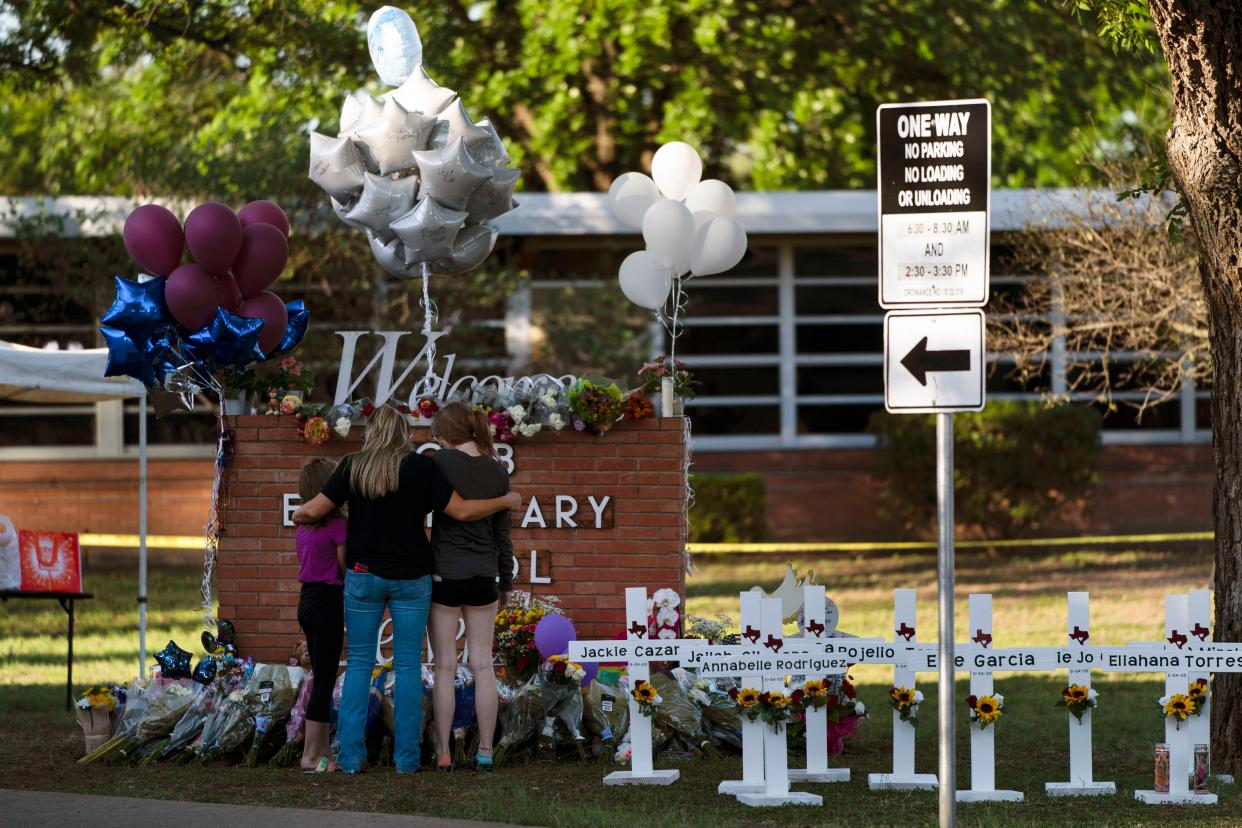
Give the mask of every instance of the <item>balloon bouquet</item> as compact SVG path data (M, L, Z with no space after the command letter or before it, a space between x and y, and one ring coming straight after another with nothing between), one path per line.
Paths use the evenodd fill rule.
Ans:
M216 371L238 368L288 353L303 339L309 316L301 299L286 303L267 288L279 277L288 259L289 221L281 209L271 201L254 201L236 212L220 202L199 205L188 214L184 226L170 210L157 204L144 204L128 214L123 231L124 245L136 263L153 274L133 280L115 276L115 300L101 318L101 331L110 352L104 375L129 375L153 390L173 390L182 394L183 403L190 408L194 388L203 387L220 392ZM182 262L187 249L192 261Z
M422 63L422 44L413 20L403 11L386 5L371 16L368 26L368 43L372 61L383 84L395 87L378 99L361 90L344 99L337 137L315 132L311 134L309 177L330 196L333 209L345 224L365 232L376 261L389 273L401 279L422 279L425 336L429 339L428 379L435 353L430 334L435 314L428 287L430 274L451 275L467 272L482 263L493 249L499 230L487 222L515 208L513 193L520 171L509 167L510 159L496 130L487 117L473 123L456 93L433 82Z
M619 267L619 283L624 294L632 303L655 312L671 337L671 357L683 328L681 318L686 306L684 283L695 277L718 274L735 267L747 251L747 235L735 216L736 209L734 193L727 183L714 179L701 180L702 162L696 151L685 142L672 142L661 146L652 159L651 176L636 172L624 173L611 184L608 197L611 211L624 224L641 230L647 249L631 253Z
M301 299L286 303L267 289L279 276L287 263L290 226L285 213L271 201L254 201L236 213L224 204L208 203L193 208L183 225L170 210L155 204L142 205L128 215L123 230L123 243L136 263L153 274L133 280L115 276L115 300L101 318L101 331L110 352L104 375L129 375L153 390L173 393L182 407L192 410L194 395L204 388L212 390L224 404L219 373L285 354L298 345L307 330L309 315ZM212 576L218 540L217 512L228 440L222 412L217 419L216 463L206 527L202 592L206 624L214 625ZM182 262L187 249L193 261Z

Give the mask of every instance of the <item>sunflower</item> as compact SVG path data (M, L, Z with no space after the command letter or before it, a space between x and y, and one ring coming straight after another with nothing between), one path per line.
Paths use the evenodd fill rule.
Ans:
M985 695L977 698L974 707L978 720L983 727L994 722L1002 716L1000 703L995 697Z
M768 703L775 709L779 710L784 708L788 705L790 700L783 693L777 692L773 692L769 694Z
M908 709L914 702L914 691L909 688L899 686L891 688L889 695L892 702L899 710Z
M749 688L745 688L737 692L736 700L740 707L745 708L750 708L757 704L759 700L759 691Z
M1189 686L1187 694L1189 698L1197 707L1207 695L1207 683L1203 680L1199 680Z
M826 695L828 691L828 685L823 679L812 679L805 683L803 689L805 695L813 698L817 698Z
M640 703L652 703L656 697L657 693L654 687L646 681L637 680L631 694Z
M1078 703L1084 702L1088 699L1089 692L1087 688L1081 685L1071 685L1064 690L1062 694L1071 701Z
M1174 694L1164 706L1164 712L1167 717L1171 717L1180 721L1184 720L1191 714L1195 712L1195 703L1187 694Z

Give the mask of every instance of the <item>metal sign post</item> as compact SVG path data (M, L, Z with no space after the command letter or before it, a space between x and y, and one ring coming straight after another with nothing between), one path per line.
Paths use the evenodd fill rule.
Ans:
M939 661L939 825L956 825L954 626L953 411L979 411L985 406L986 352L983 307L989 298L990 184L991 105L984 99L885 104L876 109L879 249L878 301L889 312L884 320L884 366L885 408L892 413L936 413Z

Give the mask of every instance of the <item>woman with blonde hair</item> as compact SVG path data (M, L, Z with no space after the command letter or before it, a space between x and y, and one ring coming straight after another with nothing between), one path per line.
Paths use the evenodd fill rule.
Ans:
M505 509L484 520L462 521L448 514L435 515L432 540L435 562L432 589L431 634L435 663L433 698L438 771L452 769L449 741L455 704L456 640L459 625L464 618L468 662L475 679L475 704L480 738L474 765L481 770L491 769L498 699L492 656L492 645L497 608L507 603L513 575L513 549L510 534L510 512ZM508 474L495 455L488 417L461 401L444 406L432 420L432 435L441 448L433 459L455 490L475 499L502 496L509 492Z
M388 406L380 406L371 417L361 450L343 459L321 493L293 513L295 523L314 523L334 509L348 504L350 517L347 531L344 594L345 625L348 634L347 663L338 724L340 769L348 773L362 772L366 754L364 729L377 636L386 608L392 618L395 722L394 758L397 771L410 773L418 771L422 708L421 655L431 598L432 551L424 528L426 516L435 510L462 521L478 520L521 503L516 494L484 500L466 501L452 489L434 462L414 452L410 442L410 430L403 414Z

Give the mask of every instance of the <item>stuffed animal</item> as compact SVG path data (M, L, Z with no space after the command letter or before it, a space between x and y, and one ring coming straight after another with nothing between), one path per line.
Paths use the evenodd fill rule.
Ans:
M21 586L21 568L19 538L18 533L8 516L0 515L0 591L13 590L19 590Z

